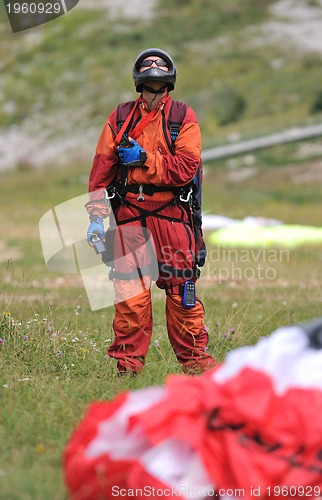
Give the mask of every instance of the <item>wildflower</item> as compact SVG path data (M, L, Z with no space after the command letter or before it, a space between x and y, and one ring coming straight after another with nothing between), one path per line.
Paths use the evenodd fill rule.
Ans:
M37 453L42 454L46 451L46 449L44 445L45 444L40 443L42 444L38 444L36 447L36 449Z
M160 348L160 344L158 340L157 339L154 343L154 345L157 349Z
M5 342L3 338L0 338L0 347L2 344L3 346Z
M11 313L9 311L5 311L2 316L8 320L8 325L10 328L14 320L13 319L11 316Z
M58 358L62 358L63 354L62 352L58 352L57 354Z
M207 347L206 345L204 348L204 351L208 351L209 349L208 345Z
M24 335L23 339L24 341L28 341L29 337L26 335Z

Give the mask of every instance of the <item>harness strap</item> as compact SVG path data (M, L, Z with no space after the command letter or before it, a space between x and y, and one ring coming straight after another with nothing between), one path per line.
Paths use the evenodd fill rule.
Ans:
M114 185L106 189L106 199L110 200L112 207L115 213L118 204L130 206L136 209L140 212L140 215L132 217L123 221L117 221L117 225L121 225L140 220L142 221L142 225L145 225L145 218L152 216L173 222L179 222L191 227L191 210L187 210L190 208L189 203L182 199L182 192L185 188L169 188L160 186L160 191L169 190L173 192L175 196L156 210L150 211L147 210L142 207L132 203L123 196L126 192L138 193L142 194L142 185L132 185L124 187L120 186L118 191ZM171 205L176 205L179 201L188 213L189 223L180 219L163 215L159 213L167 207ZM155 187L157 191L159 187L152 185L146 185L144 186L150 189L143 191L147 194L153 194ZM118 202L114 203L117 198ZM185 206L188 205L188 208Z
M135 111L138 104L138 101L135 101L133 107L127 116L127 117L122 125L122 126L118 132L118 133L114 140L115 147L119 146L119 145L126 130L133 116Z
M143 185L133 184L135 185L131 185L121 186L119 188L119 193L122 195L128 193L138 194L142 192L143 194L152 195L157 192L174 192L172 193L177 194L180 192L181 188L172 187L168 186L158 186L151 184L141 184ZM142 185L142 190L140 189L141 187Z
M151 111L141 120L139 122L135 128L129 132L131 138L135 140L140 136L145 128L153 119L158 111L158 108L155 108L155 109Z
M110 270L109 271L109 279L125 280L137 279L139 276L140 278L146 275L150 275L153 279L157 279L157 276L154 276L150 265L146 265L146 266L140 268L136 268L129 272L124 273L119 271L115 271L114 269Z
M133 130L130 131L130 137L135 140L140 136L145 128L153 119L158 111L158 108L151 111L141 120L138 123ZM135 102L131 110L127 116L114 140L115 147L119 146L122 140L124 134L127 130L133 116L140 101L135 101Z
M190 280L196 277L197 273L196 269L194 268L179 269L174 267L169 264L161 263L159 261L159 272L168 276L171 275L172 277L179 278L183 278L186 280Z
M152 211L149 211L134 204L124 199L124 203L128 206L134 207L136 209L140 212L140 215L121 221L117 221L117 225L121 225L125 224L139 220L145 219L151 216L171 221L172 222L179 222L185 224L189 226L188 222L183 221L180 219L163 215L159 213L164 209L174 203L175 198L167 202L157 209Z
M176 278L183 278L186 280L191 280L199 277L198 273L198 269L194 268L179 269L167 264L161 263L159 261L158 265L160 274L170 275ZM145 266L140 268L136 268L129 272L124 273L120 271L116 271L113 269L109 270L109 275L110 279L127 280L135 279L147 275L152 275L152 279L156 279L159 277L152 274L152 269L150 265ZM178 294L182 296L183 288L183 284L178 284L172 285L165 287L175 293L175 289L178 288Z

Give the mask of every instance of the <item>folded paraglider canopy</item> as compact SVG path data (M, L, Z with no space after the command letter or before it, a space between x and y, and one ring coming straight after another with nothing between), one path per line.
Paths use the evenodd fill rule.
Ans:
M64 475L71 498L79 500L109 499L119 496L126 498L145 498L149 496L190 499L241 497L248 499L278 497L288 498L319 497L322 490L322 370L322 318L308 324L280 328L267 337L260 339L257 345L242 347L230 352L222 365L199 376L174 375L169 377L164 387L152 387L122 394L112 401L92 404L69 440L64 453Z

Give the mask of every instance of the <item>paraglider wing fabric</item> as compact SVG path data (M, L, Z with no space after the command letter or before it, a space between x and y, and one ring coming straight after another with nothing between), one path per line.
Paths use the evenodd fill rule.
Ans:
M245 247L247 248L270 247L278 246L276 247L295 248L307 244L322 244L322 228L313 226L289 225L284 224L273 226L269 226L251 225L243 222L239 222L222 228L215 231L210 234L209 239L210 243L214 245L224 245L230 247Z
M101 498L113 498L113 488L127 488L128 475L138 467L143 475L145 471L141 468L138 458L149 448L146 438L137 427L133 432L129 431L129 421L133 415L145 410L163 396L164 388L154 387L140 391L134 391L130 393L123 393L111 402L101 402L91 404L86 414L72 435L64 452L64 464L65 480L73 499L82 500L90 500ZM149 484L149 478L146 478L147 484Z
M287 488L281 496L290 491L290 497L299 498L305 496L305 487L312 489L306 493L316 497L317 488L322 488L322 349L316 346L321 320L311 328L298 326L281 328L268 337L263 338L254 346L241 347L229 353L222 365L199 376L171 375L163 388L149 388L121 395L110 403L99 403L91 407L78 428L73 434L65 452L65 472L66 482L75 499L111 498L111 490L116 485L128 492L148 486L161 488L158 496L170 498L186 498L203 499L215 491L241 490L244 498L253 500L255 487L261 498L270 498L273 486L282 485Z

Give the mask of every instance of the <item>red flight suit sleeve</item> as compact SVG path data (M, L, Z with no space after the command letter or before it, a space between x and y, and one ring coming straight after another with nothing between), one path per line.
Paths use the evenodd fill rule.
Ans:
M111 184L115 179L118 173L118 157L115 151L114 142L114 136L115 132L111 124L115 122L115 117L116 111L115 109L106 122L101 133L97 146L89 179L89 200L85 206L89 214L97 215L104 218L109 214L109 210L105 202L105 188Z

